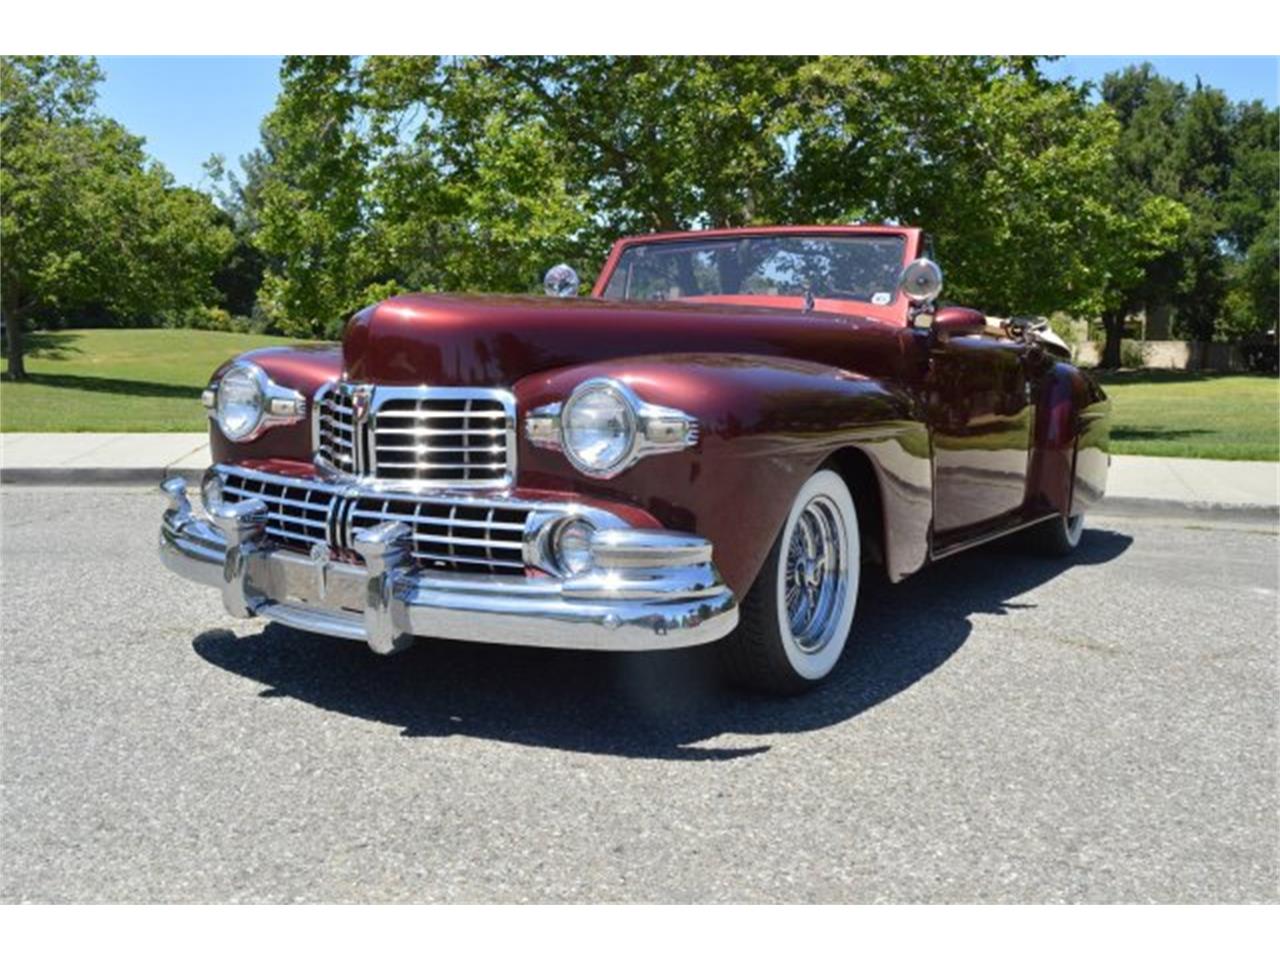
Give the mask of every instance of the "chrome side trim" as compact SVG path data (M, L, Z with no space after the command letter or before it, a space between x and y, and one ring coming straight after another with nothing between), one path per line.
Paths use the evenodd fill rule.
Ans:
M641 568L659 566L685 566L711 563L711 543L704 538L689 534L662 530L628 529L598 530L591 539L592 552L600 566L611 568Z

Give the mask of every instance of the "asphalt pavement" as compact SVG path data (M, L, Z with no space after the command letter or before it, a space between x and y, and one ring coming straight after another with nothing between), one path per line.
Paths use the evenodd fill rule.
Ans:
M1098 517L1072 562L1041 560L998 545L959 555L897 586L865 580L853 647L830 684L812 696L779 702L720 689L706 651L619 656L432 642L386 660L353 643L225 617L216 594L165 572L154 555L161 500L151 490L6 487L0 495L0 901L254 901L644 901L1277 902L1280 808L1277 796L1277 539L1274 526Z

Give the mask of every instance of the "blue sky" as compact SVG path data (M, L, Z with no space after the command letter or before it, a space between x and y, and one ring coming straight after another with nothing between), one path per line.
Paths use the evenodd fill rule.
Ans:
M147 150L173 173L180 183L201 186L203 162L213 153L223 153L232 164L257 144L259 123L273 105L278 89L279 57L111 57L98 58L107 78L100 88L99 109L147 140ZM1044 65L1046 74L1054 78L1072 76L1079 80L1099 80L1105 73L1149 59L1161 73L1192 86L1198 74L1206 84L1224 89L1235 100L1261 99L1271 107L1277 104L1280 58L1266 57L1081 56L1064 58Z
M180 183L199 187L203 178L202 164L213 153L223 153L231 165L258 144L260 120L271 110L278 92L279 57L207 57L111 56L98 58L106 78L99 88L99 110L119 121L134 134L146 137L148 152L164 164Z
M1070 76L1080 80L1099 80L1106 74L1120 69L1132 63L1151 62L1160 74L1194 87L1197 75L1206 85L1223 89L1231 100L1260 100L1272 107L1277 105L1280 57L1219 56L1076 56L1063 58L1041 65L1045 74L1055 80Z

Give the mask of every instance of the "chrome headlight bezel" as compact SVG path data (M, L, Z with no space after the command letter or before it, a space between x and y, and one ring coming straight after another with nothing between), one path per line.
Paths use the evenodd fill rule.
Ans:
M250 442L271 427L299 422L306 417L307 404L305 397L296 390L276 384L261 367L250 361L234 361L202 394L202 401L224 437L233 442ZM225 384L230 377L246 377L254 389L255 418L238 428L229 427L225 411Z
M699 427L697 419L684 411L645 402L625 381L610 377L595 377L580 383L563 403L553 403L531 410L525 417L525 436L533 446L561 451L579 472L597 479L608 479L619 475L641 459L656 453L675 452L695 446L699 440ZM568 442L567 423L573 404L598 391L606 391L621 401L631 427L629 442L619 456L608 465L585 464Z
M637 434L637 413L636 406L616 381L601 379L593 379L580 384L565 403L560 415L560 439L565 455L580 472L592 477L609 477L619 471L620 466L628 461L636 444ZM586 401L602 399L615 405L622 427L622 442L616 453L607 459L592 461L583 455L582 449L575 445L573 420L574 414Z
M220 379L215 396L214 415L219 428L227 439L238 442L249 439L259 431L265 411L265 373L254 364L238 363L228 368ZM252 417L241 427L232 426L228 414L228 382L242 379L253 389L252 400L246 399L242 404L253 408Z

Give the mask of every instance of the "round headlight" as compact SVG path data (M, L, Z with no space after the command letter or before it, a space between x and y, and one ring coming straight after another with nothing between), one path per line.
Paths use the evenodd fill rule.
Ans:
M591 537L595 529L591 523L583 519L573 518L561 523L555 533L554 546L555 562L562 572L569 575L581 574L590 568L593 562L590 546Z
M264 376L258 367L247 364L237 364L228 369L218 384L216 402L216 418L222 433L229 439L234 441L246 438L256 430L262 418L264 406Z
M563 447L568 457L579 470L590 475L606 475L626 459L634 446L636 430L635 412L625 396L617 387L605 382L586 384L575 391L566 404L561 417Z

